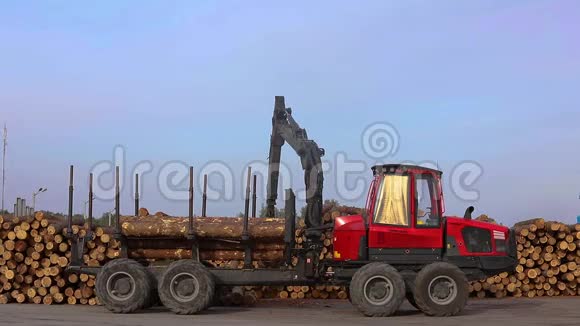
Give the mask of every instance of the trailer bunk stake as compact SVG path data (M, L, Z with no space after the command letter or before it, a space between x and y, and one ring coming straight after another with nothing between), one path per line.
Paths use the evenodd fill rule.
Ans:
M206 212L207 206L207 190L208 180L208 176L206 173L204 176L203 192L202 199L202 217L206 217L206 216L207 210Z
M249 216L250 196L251 174L251 167L249 166L247 174L246 192L245 201L245 209L244 213L243 222L242 243L244 244L245 251L244 258L244 269L248 269L252 268L252 246L250 242L249 231Z
M256 217L256 211L257 193L257 175L254 174L253 176L252 203L252 217Z
M189 206L188 223L188 240L190 240L192 249L192 259L198 261L199 261L199 249L195 232L194 223L194 171L192 166L190 166L189 171L189 198L188 202Z
M74 167L73 165L70 166L69 175L69 200L67 228L67 236L71 239L73 234L72 229L73 205L73 201L74 189L73 185Z
M285 195L285 230L284 241L286 245L285 252L286 266L291 266L292 260L292 251L295 246L295 240L296 218L296 198L294 193L292 189L287 189Z
M139 214L140 205L139 202L139 174L135 174L135 216L138 216Z
M86 241L90 241L92 239L93 221L93 201L94 197L93 192L93 175L94 174L90 173L89 178L89 194L88 205L89 203L88 210L88 221L87 225L88 229L85 238Z

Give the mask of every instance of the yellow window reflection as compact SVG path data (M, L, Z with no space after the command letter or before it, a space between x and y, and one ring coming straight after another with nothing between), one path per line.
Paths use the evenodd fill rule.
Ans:
M409 226L410 217L409 216L408 198L409 192L409 177L400 175L385 175L378 192L374 223L404 226Z

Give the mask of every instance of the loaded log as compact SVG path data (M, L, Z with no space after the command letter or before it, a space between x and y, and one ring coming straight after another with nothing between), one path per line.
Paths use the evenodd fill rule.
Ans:
M129 252L129 256L134 259L174 260L183 259L191 259L192 253L191 249L131 249ZM221 261L240 260L244 260L244 251L228 250L212 250L208 251L200 251L200 260L217 260ZM283 260L284 255L282 250L274 250L272 251L254 251L252 254L252 260L257 261L279 262Z
M125 236L136 237L157 237L187 238L188 228L188 218L161 216L156 218L144 217L121 217L121 231ZM226 239L240 239L243 231L243 218L217 217L196 218L195 229L196 237L201 238ZM249 235L251 239L276 239L282 241L284 234L284 218L249 218Z

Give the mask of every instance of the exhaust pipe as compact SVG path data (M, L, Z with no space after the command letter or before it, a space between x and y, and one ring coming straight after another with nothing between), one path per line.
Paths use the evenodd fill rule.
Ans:
M464 215L464 219L471 220L472 218L472 213L474 212L475 208L473 206L469 206L466 210Z

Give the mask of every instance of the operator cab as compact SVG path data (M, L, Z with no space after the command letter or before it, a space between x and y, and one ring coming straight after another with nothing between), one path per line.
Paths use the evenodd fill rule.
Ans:
M347 216L339 217L335 220L334 235L334 259L338 261L352 260L391 261L400 261L409 255L418 256L430 260L440 260L444 239L443 215L444 211L444 204L441 183L442 172L424 167L408 165L391 164L372 167L374 177L368 193L365 215L359 216Z
M443 194L441 188L441 172L436 170L417 166L403 165L384 165L372 167L374 177L366 210L377 214L372 215L375 223L410 226L413 224L417 226L438 226L444 212L443 205Z
M388 249L403 248L412 248L419 253L424 249L430 250L443 247L443 238L442 219L444 211L443 195L441 185L441 172L436 170L417 166L403 165L382 165L373 167L374 178L370 190L367 202L367 210L369 222L369 248L372 256L373 248L382 248L381 252L401 254L395 251L389 252Z

